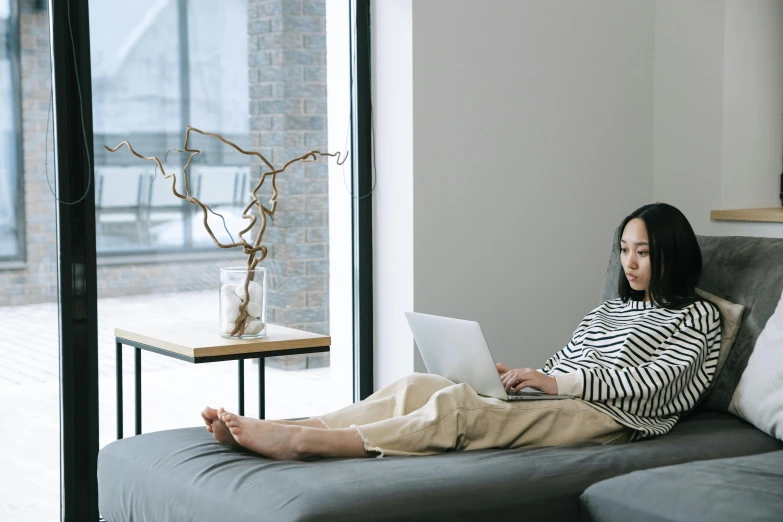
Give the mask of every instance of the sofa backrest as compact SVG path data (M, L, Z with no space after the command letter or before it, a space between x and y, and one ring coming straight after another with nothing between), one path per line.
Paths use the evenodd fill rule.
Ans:
M746 307L735 342L711 392L704 402L706 408L721 411L726 411L758 337L775 309L783 291L783 239L736 236L697 236L702 252L703 262L702 274L698 287L717 296ZM612 244L612 250L601 295L601 302L618 297L617 283L622 269L617 244L617 229Z

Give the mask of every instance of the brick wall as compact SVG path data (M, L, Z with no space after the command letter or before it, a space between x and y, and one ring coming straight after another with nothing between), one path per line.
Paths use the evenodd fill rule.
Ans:
M248 47L249 51L251 135L253 148L265 155L278 169L287 161L312 150L327 151L325 1L294 0L263 0L250 2L248 6ZM275 273L271 270L269 301L272 322L325 334L329 331L328 289L329 282L327 160L322 158L313 163L296 163L277 176L277 185L280 195L273 226L264 233L264 244L269 245L269 258L280 263L282 270ZM257 183L263 171L260 163L252 163L251 178ZM268 188L262 192L267 195L272 192Z

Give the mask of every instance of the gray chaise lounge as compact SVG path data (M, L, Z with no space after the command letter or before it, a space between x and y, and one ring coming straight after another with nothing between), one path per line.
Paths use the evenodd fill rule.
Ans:
M511 512L524 514L526 520L578 520L588 514L580 502L580 495L593 484L636 471L686 463L783 451L783 443L725 411L757 338L774 309L783 288L783 272L778 265L783 256L783 240L739 237L699 237L705 265L699 287L747 307L738 338L709 398L666 436L618 446L583 445L551 448L458 452L429 457L389 457L382 459L330 459L308 462L277 462L223 448L202 428L189 428L142 435L111 443L100 452L98 470L100 511L108 522L137 521L262 521L479 520L494 517L506 519ZM639 512L649 508L646 489L639 489L636 472L620 479L626 501L632 504L639 497ZM601 301L615 297L614 287L619 273L618 254L613 248Z
M583 519L595 522L662 522L669 521L708 522L764 521L777 522L783 519L783 450L757 455L695 462L635 472L603 481L588 488L582 495Z

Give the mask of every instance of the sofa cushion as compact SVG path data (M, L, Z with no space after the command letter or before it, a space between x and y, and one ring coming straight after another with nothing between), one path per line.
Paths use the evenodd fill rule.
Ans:
M783 441L783 296L782 294L777 308L766 324L758 339L729 406L729 411L750 422L763 431Z
M726 411L758 337L774 310L783 289L783 272L780 268L780 261L783 257L783 239L730 236L719 237L696 236L702 250L703 268L699 288L745 307L745 312L736 339L719 376L715 381L711 391L705 400L703 406L718 411ZM616 230L611 254L601 295L601 302L618 297L617 284L621 271L617 235L620 231Z
M741 419L727 413L703 412L677 424L669 434L648 440L615 446L586 445L547 448L454 452L428 457L390 457L383 459L326 459L307 462L278 462L228 449L219 444L202 428L189 428L141 435L110 443L100 452L98 462L99 504L102 515L111 522L148 521L163 522L232 520L237 521L272 521L471 520L506 519L511 510L519 509L526 520L575 521L579 514L579 495L592 483L631 471L684 462L783 450L783 442L768 436Z
M582 505L582 520L597 522L660 522L671 521L694 522L731 522L743 520L778 522L783 518L783 450L759 455L697 462L634 472L627 475L606 480L590 486L580 497Z
M697 288L696 293L702 297L716 304L720 308L721 322L721 338L719 350L719 355L714 376L708 387L697 400L692 409L682 413L679 420L684 420L696 410L708 396L717 379L734 342L741 322L741 318L744 310L744 306L733 303Z
M714 303L719 307L721 319L721 338L719 352L719 356L712 382L710 383L709 390L713 386L722 369L734 343L740 326L744 309L744 305L736 304L698 288L696 288L696 293L700 296Z

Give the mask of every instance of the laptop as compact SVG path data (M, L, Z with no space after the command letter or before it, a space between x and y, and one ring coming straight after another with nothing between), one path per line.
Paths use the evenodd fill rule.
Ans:
M442 376L456 383L464 383L470 386L480 395L511 401L524 400L540 400L573 399L572 395L550 395L530 387L524 388L516 393L507 393L478 322L405 311L407 320L428 372Z

